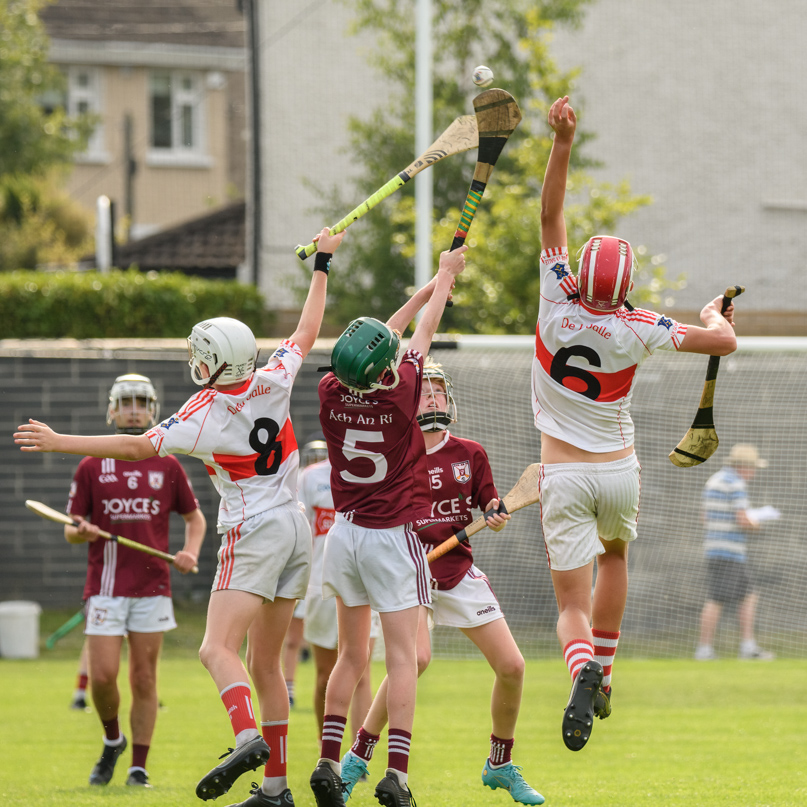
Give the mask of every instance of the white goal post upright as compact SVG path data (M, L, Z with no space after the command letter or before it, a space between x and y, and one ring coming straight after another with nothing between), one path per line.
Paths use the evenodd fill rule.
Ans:
M756 624L758 643L782 656L807 657L807 532L807 436L803 403L807 398L807 338L740 338L737 352L723 359L715 404L715 422L720 445L710 460L694 468L676 468L667 457L689 426L703 386L703 356L658 352L638 371L631 410L636 426L636 451L642 467L639 538L630 550L630 588L619 653L647 656L691 657L696 646L700 611L707 593L701 517L701 492L707 479L720 469L734 443L754 443L770 464L748 485L751 506L772 505L783 515L749 537L748 569L759 595ZM534 338L470 336L436 340L432 356L444 365L454 382L460 420L452 430L459 436L478 440L488 452L500 494L509 490L527 466L539 460L539 437L532 423L530 377ZM471 540L477 564L489 577L524 655L539 656L556 651L555 623L557 615L540 526L540 504L518 512L503 533L480 533ZM740 637L735 612L726 607L715 645L720 656L736 657ZM476 651L457 631L437 629L433 635L436 655L474 655Z

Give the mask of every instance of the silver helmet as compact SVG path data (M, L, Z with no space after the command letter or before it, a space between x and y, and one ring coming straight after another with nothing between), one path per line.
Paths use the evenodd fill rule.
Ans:
M159 405L155 388L149 378L138 374L125 374L116 378L109 392L109 400L107 412L107 424L113 423L124 401L129 400L142 400L144 406L148 411L150 422L144 427L126 427L116 426L117 432L127 434L142 434L159 421Z
M328 452L327 445L322 432L317 432L308 437L300 452L300 464L302 468L328 459Z
M433 432L447 429L450 424L457 421L457 413L456 404L453 395L453 385L450 377L439 364L428 361L424 364L422 390L422 395L428 394L435 400L437 394L445 393L446 404L445 409L430 409L426 411L419 412L416 419L418 424L423 432ZM442 385L443 389L439 389L436 384Z

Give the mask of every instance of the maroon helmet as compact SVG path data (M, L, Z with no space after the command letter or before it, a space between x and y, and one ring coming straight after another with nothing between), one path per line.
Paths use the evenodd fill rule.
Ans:
M632 286L632 276L636 265L631 246L626 240L611 236L598 235L590 238L583 249L579 264L578 277L578 286L581 303L584 307L596 313L607 313L616 311L622 306Z

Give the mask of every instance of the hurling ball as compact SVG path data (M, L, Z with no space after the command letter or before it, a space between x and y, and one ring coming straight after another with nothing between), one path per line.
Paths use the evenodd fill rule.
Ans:
M481 65L476 67L473 73L473 81L476 86L486 87L492 83L494 77L492 71L488 66Z

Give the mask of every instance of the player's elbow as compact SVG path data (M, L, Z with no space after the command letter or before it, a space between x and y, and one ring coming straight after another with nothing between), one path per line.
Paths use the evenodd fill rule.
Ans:
M718 356L726 356L736 351L737 347L737 339L733 330L722 333L712 354Z
M121 435L126 439L121 441L119 454L117 458L126 461L134 461L151 458L157 453L148 437L144 435Z

